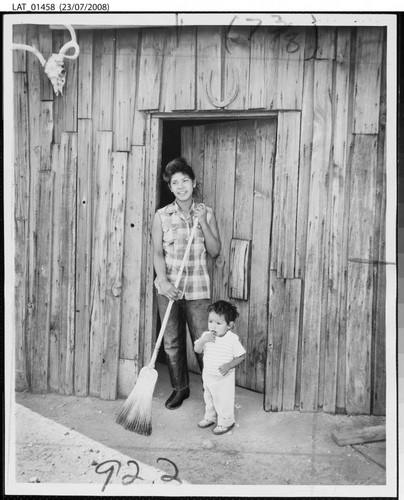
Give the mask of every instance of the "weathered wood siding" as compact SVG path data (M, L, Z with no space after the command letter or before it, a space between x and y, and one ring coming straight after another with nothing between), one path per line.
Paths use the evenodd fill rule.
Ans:
M129 393L140 369L150 358L156 319L153 297L153 268L150 233L151 221L159 199L159 172L152 168L161 157L161 120L151 120L151 112L195 114L220 109L225 119L227 110L241 118L244 112L269 113L277 119L275 164L271 181L273 206L262 208L262 223L270 224L270 246L250 248L244 219L249 212L242 210L244 187L249 182L248 165L236 171L234 229L242 243L232 242L232 271L226 258L222 277L213 284L218 289L230 289L237 301L248 293L243 275L248 262L264 257L271 268L261 297L267 297L265 305L250 296L249 316L268 314L268 327L258 370L249 368L253 360L240 369L239 381L248 388L250 379L265 391L264 409L384 414L385 410L385 212L386 168L384 151L386 78L385 57L386 34L383 28L315 27L219 27L200 27L78 30L79 59L66 61L66 81L63 96L56 96L35 55L17 50L13 54L15 108L16 366L17 387L112 399ZM38 46L46 58L66 43L69 33L44 26L15 26L13 41ZM229 165L225 147L217 159L214 136L204 141L204 126L188 139L190 160L198 169L204 143L210 145L203 155L224 170ZM212 198L214 174L199 178L205 200ZM227 206L225 195L213 205L219 225ZM231 244L231 235L223 233L221 238ZM234 97L225 107L219 102Z

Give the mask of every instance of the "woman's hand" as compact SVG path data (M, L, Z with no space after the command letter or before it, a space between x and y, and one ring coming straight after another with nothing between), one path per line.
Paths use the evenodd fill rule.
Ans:
M159 282L159 287L162 295L163 295L170 300L174 300L175 301L181 299L181 291L174 287L168 280L164 280L166 281Z
M194 214L198 219L201 226L206 226L207 224L207 210L205 205L201 203L195 206Z

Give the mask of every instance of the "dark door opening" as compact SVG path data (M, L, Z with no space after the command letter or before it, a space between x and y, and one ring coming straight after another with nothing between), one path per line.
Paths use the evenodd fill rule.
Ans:
M183 156L193 168L199 189L197 199L213 209L218 225L222 246L220 254L215 260L207 259L211 278L211 300L228 300L236 305L240 314L234 330L247 350L247 360L236 372L236 385L264 393L267 348L268 316L262 312L267 310L269 296L270 240L272 220L273 192L277 130L277 119L273 116L255 118L192 120L163 120L162 157L162 168L173 158ZM174 199L163 181L157 206L162 207ZM199 372L189 336L187 336L187 353L190 370Z

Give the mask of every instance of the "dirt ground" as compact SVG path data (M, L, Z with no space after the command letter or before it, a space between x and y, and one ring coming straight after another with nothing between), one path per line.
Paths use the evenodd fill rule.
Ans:
M127 483L128 490L140 482L204 485L325 485L338 487L345 485L386 485L386 445L385 441L361 445L338 446L331 437L332 430L344 430L385 423L384 417L331 415L293 412L268 413L262 410L262 394L236 388L236 426L229 434L214 437L210 429L200 429L195 425L203 415L202 387L199 376L191 374L191 397L178 409L172 412L164 408L164 401L170 393L166 367L161 365L153 399L153 433L148 437L129 432L114 422L124 400L105 401L92 397L82 398L52 394L43 395L26 392L16 394L16 482L21 483L95 483L104 484L113 465L108 485ZM130 485L130 475L135 475L137 465L140 471ZM137 464L126 465L128 460L135 460ZM107 459L116 461L102 465ZM118 472L118 461L123 465Z

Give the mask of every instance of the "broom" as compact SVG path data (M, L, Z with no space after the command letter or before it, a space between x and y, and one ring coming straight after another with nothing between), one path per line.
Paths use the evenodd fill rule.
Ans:
M158 374L154 367L158 353L168 321L171 309L174 301L170 300L167 307L153 353L151 360L147 366L143 367L140 371L135 385L116 418L116 422L124 427L124 428L142 435L150 435L152 431L151 408L154 389L158 376ZM193 226L175 284L176 289L178 287L185 265L188 260L191 246L197 228L198 220L196 217Z

